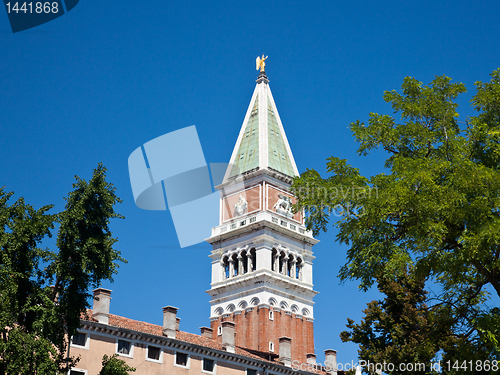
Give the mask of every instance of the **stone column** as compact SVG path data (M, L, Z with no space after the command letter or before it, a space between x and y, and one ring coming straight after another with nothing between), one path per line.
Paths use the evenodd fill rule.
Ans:
M230 278L234 276L234 261L231 256L231 258L229 258L229 276Z
M282 271L282 275L286 276L287 275L288 265L288 256L285 255L282 262L283 262Z
M226 278L226 265L223 259L225 258L221 258L220 262L219 262L221 267L222 273L222 278L220 279L225 280Z
M246 256L247 262L247 271L248 273L252 272L253 266L253 262L252 257L250 251L247 251L247 258Z
M239 253L237 257L238 261L238 275L242 275L244 272L242 271L244 271L242 259L243 259L241 253Z

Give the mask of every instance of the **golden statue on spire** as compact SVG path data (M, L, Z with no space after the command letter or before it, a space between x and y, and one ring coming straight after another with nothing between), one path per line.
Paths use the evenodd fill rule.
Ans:
M259 70L259 67L261 73L265 72L265 61L268 57L267 55L265 58L263 53L262 58L258 56L256 59L256 70Z

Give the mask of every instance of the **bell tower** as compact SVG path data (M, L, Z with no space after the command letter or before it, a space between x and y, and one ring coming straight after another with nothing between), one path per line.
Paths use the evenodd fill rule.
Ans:
M220 222L207 240L213 247L210 257L212 261L212 272L211 287L207 292L211 297L210 321L214 339L222 340L222 321L235 322L235 344L245 348L278 356L280 338L291 338L291 357L306 363L306 355L314 352L313 323L314 319L313 298L317 293L313 288L312 246L318 242L305 227L303 212L293 213L291 207L296 198L290 193L291 179L299 174L276 107L265 71L264 57L257 59L257 66L261 70L223 181L217 188L220 192Z

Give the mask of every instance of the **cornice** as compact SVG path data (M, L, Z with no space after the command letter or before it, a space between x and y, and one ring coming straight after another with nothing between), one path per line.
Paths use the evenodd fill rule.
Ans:
M181 350L202 356L208 356L233 363L260 368L265 367L269 371L277 373L289 375L302 374L311 374L310 372L298 371L280 364L261 359L252 358L244 355L228 352L184 341L128 329L126 328L107 325L100 323L83 320L81 322L81 329L91 332L97 335L108 335L120 338L148 343L165 347L175 350ZM239 347L241 349L246 350L245 348Z

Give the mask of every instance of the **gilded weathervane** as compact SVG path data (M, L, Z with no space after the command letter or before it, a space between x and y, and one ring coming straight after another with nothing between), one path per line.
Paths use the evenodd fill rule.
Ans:
M260 72L265 72L265 61L268 57L267 55L265 58L263 53L262 58L258 56L256 59L256 69L257 71L260 67Z

